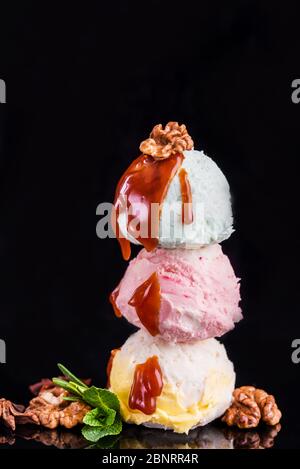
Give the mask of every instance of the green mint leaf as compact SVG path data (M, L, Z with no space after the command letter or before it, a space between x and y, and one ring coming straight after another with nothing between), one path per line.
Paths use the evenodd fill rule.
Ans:
M108 410L106 414L104 414L102 409L98 408L95 408L87 413L83 419L83 423L87 424L87 425L95 427L104 426L109 426L113 424L116 416L116 411L112 409L108 409Z
M105 404L108 407L116 411L116 413L120 412L120 403L118 397L112 392L106 389L101 389L100 395L101 395L102 400Z
M63 399L67 401L78 402L80 398L75 396L64 396Z
M84 401L93 407L97 407L103 409L104 411L110 408L119 413L120 407L119 401L116 395L109 391L105 389L97 388L94 385L83 392L83 396L82 397Z
M73 393L73 389L69 382L66 381L58 378L52 378L52 380L55 385L60 387L68 391Z
M82 386L78 385L78 384L71 381L69 381L69 384L70 388L74 394L80 394L78 395L82 396L86 388Z
M63 374L65 376L69 378L70 380L76 384L85 388L88 388L88 386L84 383L72 373L63 365L59 363L57 365L59 369Z
M103 427L92 427L94 426L85 425L82 429L82 434L86 440L96 443L94 442L96 442L102 438L111 435L118 435L122 430L122 422L120 416L121 415L117 415L113 424L109 426Z
M117 413L116 412L114 409L109 409L109 412L107 416L106 415L105 424L106 425L108 426L113 425L113 424L116 418Z
M94 386L89 387L86 385L61 364L57 364L60 370L70 381L66 381L59 378L53 378L53 383L69 392L71 396L65 396L64 399L70 401L82 400L88 404L93 408L84 417L83 422L85 425L82 429L82 435L89 441L95 443L104 438L117 435L122 431L122 421L120 415L120 404L116 395L107 389L98 388ZM100 446L107 444L104 440ZM110 444L112 444L112 438L110 440Z
M66 381L59 378L53 378L52 380L55 385L60 387L66 390L72 394L76 395L80 397L81 397L85 389L85 388L74 383L70 381Z
M85 389L86 388L82 388L82 386L79 386L71 381L66 381L62 379L58 378L52 378L53 383L57 386L64 389L72 394L74 394L77 396L81 397Z

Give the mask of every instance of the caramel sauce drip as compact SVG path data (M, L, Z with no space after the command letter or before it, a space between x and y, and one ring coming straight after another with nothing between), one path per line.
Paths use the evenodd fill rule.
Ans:
M111 350L111 352L110 357L108 361L106 370L107 376L107 388L111 387L110 386L110 376L112 368L114 358L116 354L120 349L118 348Z
M129 400L129 408L139 410L145 414L150 415L154 413L156 409L156 398L161 394L163 386L162 373L157 356L153 356L148 358L145 363L136 365L133 382L130 393Z
M117 238L119 242L121 249L123 259L127 261L128 259L129 261L131 254L131 250L130 243L126 238L122 238L124 237L118 235ZM116 229L119 231L120 234L119 228Z
M178 175L180 183L182 199L182 223L185 224L191 224L193 221L192 197L192 193L190 184L186 170L183 168L181 168Z
M162 160L155 160L152 156L148 156L143 154L133 161L121 178L118 184L115 197L115 213L116 235L121 247L123 258L129 260L131 253L130 242L123 237L118 222L118 217L120 213L124 212L130 208L130 212L127 218L127 224L128 232L144 246L148 252L158 246L159 226L159 213L156 213L151 216L151 205L162 203L172 180L182 163L184 156L181 152ZM131 227L130 222L134 219L139 221L135 227ZM139 234L135 230L140 230Z
M138 316L141 322L151 335L154 336L159 333L159 315L161 300L161 294L159 280L158 276L155 271L151 276L136 289L128 303L130 305L135 307Z
M116 303L117 297L118 299L119 291L119 287L111 293L109 297L109 300L113 308L115 314L118 318L122 317L122 314Z

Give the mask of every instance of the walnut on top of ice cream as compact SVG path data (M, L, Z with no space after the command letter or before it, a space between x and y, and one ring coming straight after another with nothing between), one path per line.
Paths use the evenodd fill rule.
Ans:
M194 143L184 124L180 125L176 122L169 121L164 129L162 124L155 125L148 139L144 140L140 145L140 149L143 154L149 155L156 159L165 159L176 153L181 153L186 150L192 150Z

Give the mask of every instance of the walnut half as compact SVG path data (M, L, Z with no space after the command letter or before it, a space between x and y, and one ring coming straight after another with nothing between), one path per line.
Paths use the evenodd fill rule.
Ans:
M64 398L68 393L61 388L57 387L53 387L52 389L45 390L39 393L39 395L31 400L25 411L25 416L30 418L40 425L50 429L53 429L62 426L66 428L72 428L82 422L85 415L91 408L83 402L78 401L72 402L64 400Z
M170 122L163 128L161 124L154 126L149 138L144 141L140 144L140 149L143 154L152 156L155 159L160 160L165 159L177 153L181 153L186 150L191 150L194 144L192 139L188 133L185 124L179 125L178 122Z
M256 428L261 420L262 421L271 426L278 424L282 415L276 404L274 397L266 393L264 390L258 389L252 386L244 386L234 390L233 395L233 401L231 406L227 410L222 418L223 423L224 422L229 426L237 425L240 428Z
M24 406L15 404L7 399L1 398L0 401L0 423L2 420L3 424L12 430L15 430L16 426L16 418L21 415L23 415L24 410Z
M64 389L49 383L42 383L41 389L36 397L31 400L27 408L17 405L6 399L0 399L0 423L2 422L9 428L14 431L16 429L16 425L29 423L43 426L50 429L54 429L60 426L67 428L72 428L81 423L85 415L92 408L83 402L79 401L71 402L64 399L68 394Z

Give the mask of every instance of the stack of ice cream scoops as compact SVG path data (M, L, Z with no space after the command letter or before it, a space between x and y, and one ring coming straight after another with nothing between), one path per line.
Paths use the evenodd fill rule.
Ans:
M245 386L235 389L235 371L223 345L215 339L232 329L241 318L239 281L219 243L231 236L233 223L229 186L225 177L214 161L202 152L195 149L185 126L170 121L164 128L159 124L154 127L149 138L140 144L141 155L133 161L118 183L112 215L112 221L125 261L131 257L130 242L143 246L136 258L130 262L123 278L109 297L116 315L124 317L140 330L130 336L121 348L112 350L107 367L109 388L118 398L122 417L126 422L165 429L187 434L190 430L207 424L220 416L230 426L236 425L240 428L255 428L261 421L273 427L271 441L280 429L281 414L273 396L252 386ZM86 439L94 442L105 436L118 434L121 430L118 400L105 390L87 385L59 364L59 368L65 378L44 379L30 388L36 395L25 409L6 399L0 399L0 420L14 432L17 424L31 423L52 429L62 425L68 428L84 423L83 434ZM211 440L208 428L202 439L206 442Z
M116 191L112 221L125 261L131 257L130 242L143 246L137 257L130 262L124 276L110 297L116 316L124 316L128 321L140 329L131 335L120 349L113 350L108 365L109 389L119 397L122 418L127 422L172 430L178 433L187 433L190 429L204 425L221 416L231 404L235 383L235 374L232 362L228 358L224 346L215 339L232 329L241 318L239 283L228 258L222 251L220 243L231 235L233 223L229 185L224 175L213 160L200 151L195 150L192 138L188 134L186 127L170 121L164 128L159 124L154 127L149 138L141 143L140 148L142 154L134 160L119 181Z

